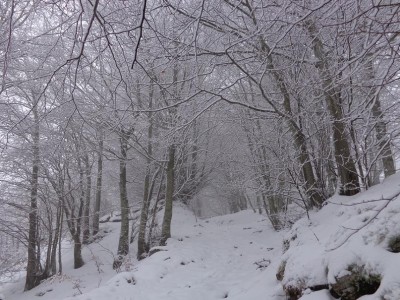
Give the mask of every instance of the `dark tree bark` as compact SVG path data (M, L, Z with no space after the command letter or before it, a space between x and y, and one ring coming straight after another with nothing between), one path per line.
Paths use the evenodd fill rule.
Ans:
M153 154L153 147L152 143L153 135L153 122L152 118L153 114L149 111L148 118L149 122L147 142L147 156L148 154L146 173L144 183L144 191L140 218L138 240L138 245L137 258L141 259L144 254L148 252L148 246L146 242L146 231L148 219L149 208L151 200L152 192L152 188L150 188L150 182L151 163L150 158ZM150 88L149 103L149 109L151 110L153 107L152 99L153 101L153 84ZM151 185L154 186L155 177Z
M150 168L148 165L146 172L144 184L144 192L141 211L140 220L138 239L138 246L137 257L139 260L143 258L143 254L147 253L148 250L146 246L146 227L147 223L149 206L150 202L149 192L150 186Z
M175 179L175 147L176 147L173 143L169 148L168 160L167 169L167 179L166 177L167 183L166 192L165 209L163 221L162 226L160 245L166 245L167 239L171 237L171 226L173 206L174 189Z
M37 260L37 249L38 227L38 216L37 212L38 208L37 200L38 194L39 174L40 156L39 144L40 138L39 118L37 108L37 103L35 103L32 110L34 121L32 129L32 144L33 159L31 179L30 188L31 188L30 197L29 227L28 236L28 246L27 269L25 287L25 291L29 290L39 285L41 279L39 274L40 270L40 261Z
M164 177L165 179L164 172L164 167L162 167L161 172L161 176L157 193L156 198L154 205L152 209L152 213L150 225L149 230L148 238L147 242L148 248L152 247L153 241L153 231L157 224L156 223L157 218L156 218L158 210L158 206L160 199L161 201L161 196L164 185Z
M62 200L64 204L64 210L66 218L66 222L71 235L74 242L74 268L77 269L83 266L84 263L81 252L82 246L81 235L83 214L84 210L85 199L84 176L84 170L81 163L81 158L77 157L77 163L79 172L79 176L78 191L80 191L79 197L79 201L76 200L74 195L70 191L67 195L61 194ZM71 191L73 190L72 185L72 178L67 167L68 186L68 190Z
M57 273L57 262L56 264L57 248L58 244L61 234L61 226L62 216L63 212L61 203L60 202L57 208L56 223L55 234L52 245L51 254L51 275L53 275Z
M86 182L85 201L84 207L83 224L83 233L82 240L83 244L87 244L90 237L90 214L91 192L92 184L91 169L88 152L87 154L86 152L84 157L85 171Z
M325 100L331 118L332 125L334 152L335 150L335 159L341 184L339 188L339 194L349 196L354 195L360 192L359 178L353 158L352 158L349 144L350 142L347 137L346 126L342 109L340 95L339 91L336 90L333 79L329 71L329 64L327 60L327 55L324 50L324 47L314 23L310 21L311 22L307 22L307 27L312 38L312 46L314 54L319 61L316 63L316 67L321 77Z
M154 174L151 180L149 174L145 175L148 176L147 182L145 182L145 189L142 208L141 213L140 220L140 224L138 240L138 248L137 259L141 259L143 254L149 251L149 244L146 243L146 232L148 220L149 209L152 196L157 177L160 171L160 167Z
M128 144L130 136L133 132L133 128L129 129L131 130L126 131L121 128L120 137L120 146L119 169L119 180L120 198L121 220L121 226L119 239L118 248L117 252L118 256L114 262L113 269L117 269L121 266L123 258L129 253L129 204L127 192L127 171L126 166L127 160Z
M100 212L101 204L102 188L103 166L103 133L100 133L100 138L98 146L99 147L98 151L97 168L96 191L96 195L94 208L93 221L93 235L96 235L99 231L99 226Z

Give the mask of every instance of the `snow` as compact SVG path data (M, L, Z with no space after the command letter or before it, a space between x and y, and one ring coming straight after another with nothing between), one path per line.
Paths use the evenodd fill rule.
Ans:
M305 290L305 295L304 295L298 300L332 300L333 298L330 294L328 290L323 290L315 292L311 292L310 290L306 291Z
M334 284L338 278L349 273L348 268L353 265L364 267L364 271L368 274L381 276L382 280L379 289L372 295L364 296L360 298L364 300L381 299L400 300L400 261L397 253L392 253L387 250L388 239L392 236L400 233L400 200L397 196L400 192L400 176L396 175L389 178L382 184L374 187L367 191L351 197L335 196L329 200L327 205L317 212L312 212L309 220L305 218L297 222L284 238L290 241L290 249L282 256L282 260L286 262L285 276L282 282L283 286L297 286L310 287L322 284ZM314 299L311 295L300 299Z
M132 244L131 254L118 272L112 270L112 263L115 255L120 223L107 222L101 225L102 239L85 247L83 253L86 264L80 269L72 270L72 249L69 243L64 243L64 275L53 277L31 291L23 292L23 279L0 290L5 294L7 300L49 299L80 300L129 300L204 300L220 299L247 300L286 300L283 288L290 286L301 286L304 291L301 300L334 300L328 290L312 291L314 286L333 285L338 277L348 274L349 266L358 265L368 274L379 275L382 282L375 294L363 296L360 300L400 300L400 264L399 253L392 253L387 250L389 238L400 234L400 200L397 196L400 192L400 174L389 178L382 184L352 197L333 196L320 211L310 211L310 219L305 217L296 222L290 231L275 232L266 217L249 211L206 219L197 219L188 209L179 205L175 206L172 227L172 236L165 247L157 247L158 251L140 262L135 259L136 247ZM276 273L283 260L287 264L282 282L277 281ZM284 254L282 248L283 240L291 245Z
M26 293L20 292L23 288L22 282L7 290L7 300L20 300L31 299L40 292L45 292L39 299L44 300L50 299L103 300L126 300L130 299L151 300L187 300L222 299L227 296L231 299L284 299L279 282L274 278L278 261L269 263L281 254L282 233L278 233L273 230L267 218L250 211L243 211L233 215L229 215L202 220L197 219L190 211L181 206L175 206L171 237L165 247L157 247L163 250L139 262L134 259L122 268L123 272L117 274L112 269L112 253L116 250L119 223L104 223L102 228L108 232L102 240L85 248L84 257L86 263L80 270L66 269L66 263L72 264L72 256L69 262L64 262L65 274L63 278L55 278ZM95 260L100 265L101 273L97 271ZM133 257L136 249L131 249Z

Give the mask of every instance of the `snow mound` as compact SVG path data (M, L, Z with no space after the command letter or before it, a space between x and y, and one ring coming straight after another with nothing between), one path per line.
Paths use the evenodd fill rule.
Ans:
M352 197L335 196L319 211L310 214L310 219L304 218L295 223L293 227L285 237L283 244L286 251L283 255L281 264L284 268L284 274L282 284L286 291L293 289L307 290L301 299L333 299L326 290L312 293L308 288L314 289L333 288L340 278L350 278L352 272L356 269L362 272L362 276L380 281L379 288L371 295L366 295L360 298L364 300L375 299L396 300L400 299L400 263L399 254L388 251L390 238L400 237L400 176L396 175L387 179L384 183Z

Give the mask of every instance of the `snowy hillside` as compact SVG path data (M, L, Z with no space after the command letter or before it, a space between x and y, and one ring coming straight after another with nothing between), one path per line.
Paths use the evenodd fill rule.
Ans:
M118 237L118 223L108 223L104 226L108 232L103 240L86 248L84 252L85 266L78 270L66 269L63 278L55 278L26 293L22 293L23 286L22 282L5 291L7 300L40 299L44 300L57 299L103 300L114 299L126 300L130 299L153 300L220 299L224 298L235 299L275 299L277 294L283 294L275 277L276 259L281 253L281 245L282 235L273 231L267 219L250 211L245 211L235 214L198 221L191 212L179 206L175 207L172 231L173 235L165 248L146 259L139 262L132 260L131 264L123 266L119 274L112 270L112 255L111 250L115 250ZM72 260L64 265L72 265ZM80 297L72 297L83 292ZM34 297L42 293L42 297Z
M343 300L354 299L352 295L373 294L359 298L365 300L379 299L390 300L400 300L400 260L399 256L400 248L400 200L398 196L400 192L400 176L396 175L387 179L384 183L374 187L363 193L350 197L335 196L328 200L328 204L317 213L311 214L310 219L304 218L296 223L285 238L284 247L287 252L283 255L281 265L282 282L285 290L296 298L296 294L304 290L311 292L308 288L315 289L329 288L333 294L337 293ZM317 298L309 296L301 298L318 300L327 299L332 299L326 291L322 291Z
M400 191L399 176L393 176L382 184L353 197L334 196L319 212L310 212L310 217L299 220L289 232L274 232L266 217L249 210L229 215L202 220L198 219L188 210L182 206L175 206L172 230L173 234L166 247L158 247L151 256L139 262L134 259L124 264L118 273L111 269L118 236L119 223L103 223L103 239L86 247L84 251L85 266L77 270L72 269L72 249L66 249L64 275L50 279L31 291L23 293L23 281L8 286L3 290L7 300L49 299L106 300L127 300L132 299L145 300L228 299L243 300L252 299L279 300L290 299L313 300L332 300L334 294L344 300L354 299L354 293L362 300L382 299L389 300L400 300L400 264L399 253L400 215L400 201L396 196ZM359 296L366 291L374 295Z

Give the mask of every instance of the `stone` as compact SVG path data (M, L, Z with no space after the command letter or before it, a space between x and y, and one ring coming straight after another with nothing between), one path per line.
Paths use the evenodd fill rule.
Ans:
M332 284L330 292L333 297L338 298L340 297L341 300L356 300L362 296L367 295L374 294L380 286L381 278L380 274L370 274L366 272L364 266L352 265L346 270L350 272L349 273L340 277L336 278L336 283Z

